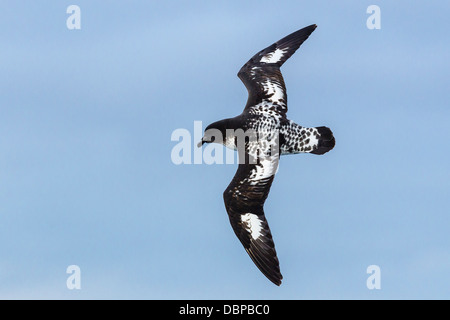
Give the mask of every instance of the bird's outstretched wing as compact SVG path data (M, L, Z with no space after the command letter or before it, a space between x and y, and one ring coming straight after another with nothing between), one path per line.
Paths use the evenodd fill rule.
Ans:
M244 111L254 108L259 108L262 104L267 103L269 107L266 110L276 112L281 116L285 116L287 109L287 95L284 80L280 71L280 68L287 59L293 55L300 46L316 28L316 25L310 25L287 36L254 55L238 72L238 76L245 85L248 91L248 99Z
M264 214L263 205L269 193L272 182L278 166L279 155L275 155L267 157L258 159L257 163L251 164L248 162L240 164L234 177L230 184L224 193L224 198L226 209L228 213L231 225L236 235L255 264L264 275L277 286L281 284L282 277L276 252L270 229Z

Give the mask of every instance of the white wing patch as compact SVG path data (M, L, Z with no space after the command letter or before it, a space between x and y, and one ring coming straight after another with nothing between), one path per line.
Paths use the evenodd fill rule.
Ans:
M262 234L261 232L262 228L262 222L257 215L251 213L248 213L241 215L241 220L244 225L244 228L248 231L254 240L258 239Z
M277 155L270 157L260 158L260 163L255 166L255 169L253 169L250 175L249 179L249 183L252 185L257 185L259 182L259 180L265 179L269 178L277 173L278 167L278 155Z
M276 63L280 61L284 54L285 53L286 53L288 48L286 48L286 51L278 48L276 50L265 55L264 55L260 61L260 62L269 63Z
M269 101L274 102L280 103L282 101L281 100L285 101L285 96L284 91L282 87L276 83L269 80L268 80L263 83L263 87L266 93L270 96Z

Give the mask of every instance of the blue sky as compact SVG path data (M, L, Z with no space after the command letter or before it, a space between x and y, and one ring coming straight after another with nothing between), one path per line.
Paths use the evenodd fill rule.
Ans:
M222 3L210 1L66 1L2 1L0 67L0 298L87 299L360 299L450 298L450 211L449 90L450 4L444 0L412 3L405 1L229 1ZM205 124L241 113L248 93L236 75L240 67L256 52L288 34L315 22L319 27L282 69L289 93L289 118L304 126L329 126L335 134L337 147L325 156L301 155L283 157L265 209L275 241L284 281L281 287L273 286L254 266L231 229L221 196L236 171L236 165L173 165L169 154L176 143L169 139L174 129L185 128L192 131L195 119ZM66 29L66 8L73 3L81 7L81 30ZM381 267L381 290L366 289L366 267L375 264ZM381 7L381 30L368 30L366 8L373 3ZM80 265L82 290L67 290L67 266Z

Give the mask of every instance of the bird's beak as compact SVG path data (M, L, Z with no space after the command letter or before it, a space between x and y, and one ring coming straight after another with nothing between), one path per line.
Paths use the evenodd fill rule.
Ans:
M203 140L203 137L202 139L197 145L198 148L202 147L202 146L206 141Z

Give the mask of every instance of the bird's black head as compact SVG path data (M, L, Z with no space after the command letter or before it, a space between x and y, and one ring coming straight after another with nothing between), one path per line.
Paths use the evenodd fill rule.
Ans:
M205 129L204 135L201 140L196 146L200 147L205 143L215 143L224 144L226 135L226 131L229 125L229 119L224 119L226 120L221 120L213 123L207 126Z

